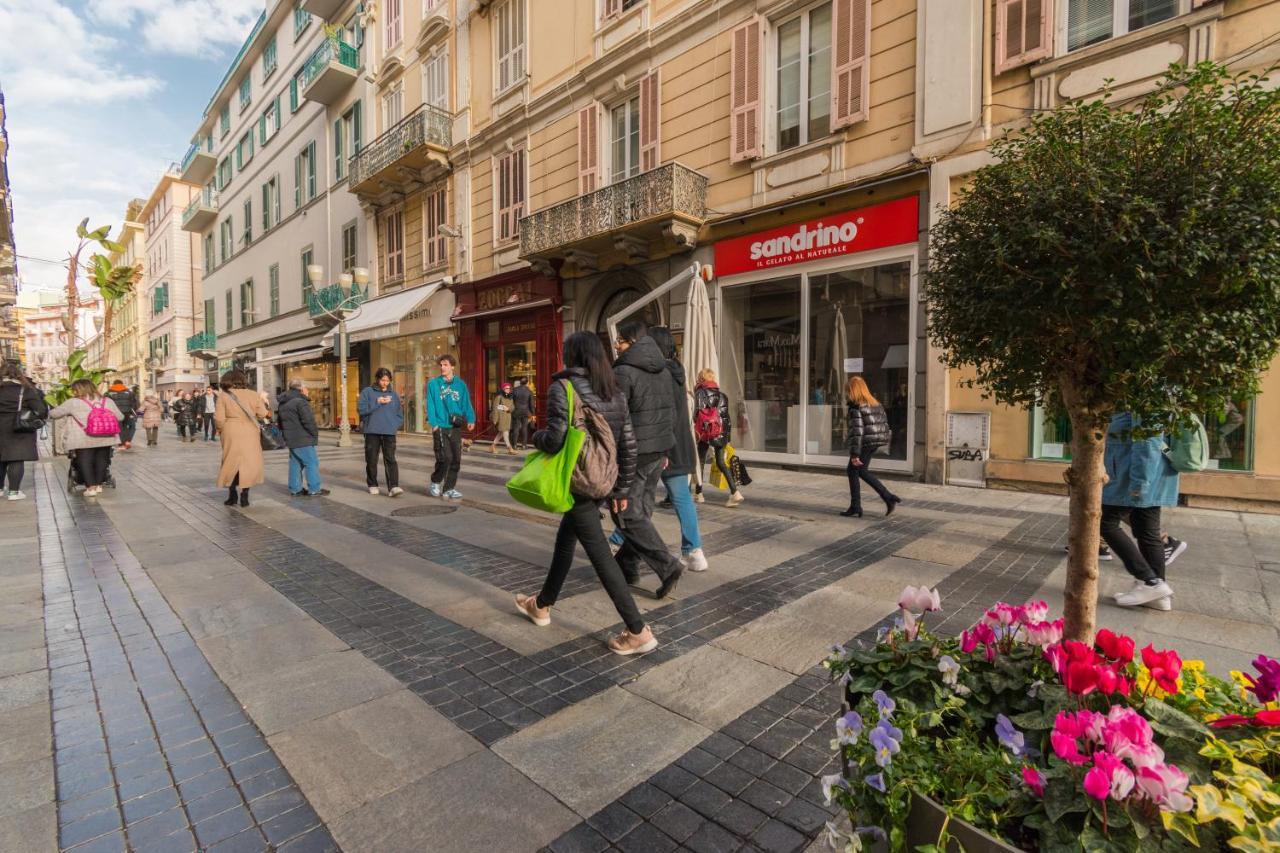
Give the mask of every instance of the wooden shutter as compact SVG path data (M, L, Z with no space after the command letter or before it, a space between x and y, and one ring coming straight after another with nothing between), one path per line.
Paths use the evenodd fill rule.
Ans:
M602 0L602 21L606 21L619 15L622 10L622 0Z
M601 119L600 103L592 101L589 105L578 111L578 146L579 192L584 195L598 189L601 184L599 127Z
M871 0L834 0L832 32L833 45L832 56L833 68L831 94L831 126L833 131L867 119L869 114L870 97L869 93L870 75L869 62L871 26Z
M352 156L359 153L362 148L362 102L357 100L353 106Z
M731 125L730 130L731 162L739 162L755 158L763 155L763 103L762 94L763 20L757 15L733 30L731 49Z
M660 162L660 95L659 70L655 70L641 78L639 90L639 112L640 171L647 171L657 167Z
M995 30L996 41L995 72L999 74L1051 56L1054 12L1053 0L997 0Z
M401 0L386 0L385 10L386 14L384 50L390 49L397 45L401 39L400 30Z
M344 160L343 151L344 147L343 134L343 119L340 117L334 121L334 146L335 168L335 180L340 180L344 175Z

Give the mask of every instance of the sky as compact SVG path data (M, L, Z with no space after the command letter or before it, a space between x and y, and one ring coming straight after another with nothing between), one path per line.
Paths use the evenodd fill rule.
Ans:
M0 0L0 85L5 97L5 122L9 139L8 169L14 208L14 232L21 289L56 289L65 284L65 267L28 260L25 256L60 261L74 248L76 223L89 216L91 229L109 223L115 236L131 198L147 198L168 165L182 159L210 97L264 7L266 0Z

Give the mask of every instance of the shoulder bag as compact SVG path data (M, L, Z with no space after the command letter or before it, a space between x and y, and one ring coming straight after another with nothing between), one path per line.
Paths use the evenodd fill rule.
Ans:
M555 455L533 450L526 458L523 467L506 485L509 493L516 501L535 509L560 515L574 506L572 487L574 475L587 436L586 432L575 425L575 397L572 384L566 380L565 385L568 412L565 439L561 448Z
M286 445L281 431L274 423L262 423L250 412L232 391L228 391L227 393L249 420L257 425L259 430L260 446L263 451L272 451L284 449Z
M36 433L45 427L46 423L45 419L38 417L34 411L23 408L23 398L25 391L25 385L20 385L20 393L13 428L14 433Z

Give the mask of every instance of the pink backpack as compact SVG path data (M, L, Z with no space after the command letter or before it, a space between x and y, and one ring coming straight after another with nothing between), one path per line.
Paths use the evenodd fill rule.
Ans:
M119 423L113 414L106 408L107 404L106 398L102 398L101 406L90 404L90 411L84 429L85 434L90 437L108 437L118 435L120 431Z

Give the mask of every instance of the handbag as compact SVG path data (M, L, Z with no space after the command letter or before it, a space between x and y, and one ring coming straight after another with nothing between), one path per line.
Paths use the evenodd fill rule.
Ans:
M273 423L263 423L257 420L232 391L227 391L232 399L251 422L257 424L259 430L260 446L263 451L272 451L284 449L286 445L281 430Z
M517 502L541 511L562 514L574 506L574 498L571 488L573 477L587 434L574 425L575 398L572 384L566 381L565 386L568 408L568 417L564 442L558 453L550 454L535 450L527 456L522 467L506 485L508 492Z
M46 420L37 416L33 410L23 408L22 404L25 386L20 384L20 393L13 428L14 433L37 433L46 426Z
M460 414L452 414L449 419L451 428L461 429L467 426L467 420L465 416Z

